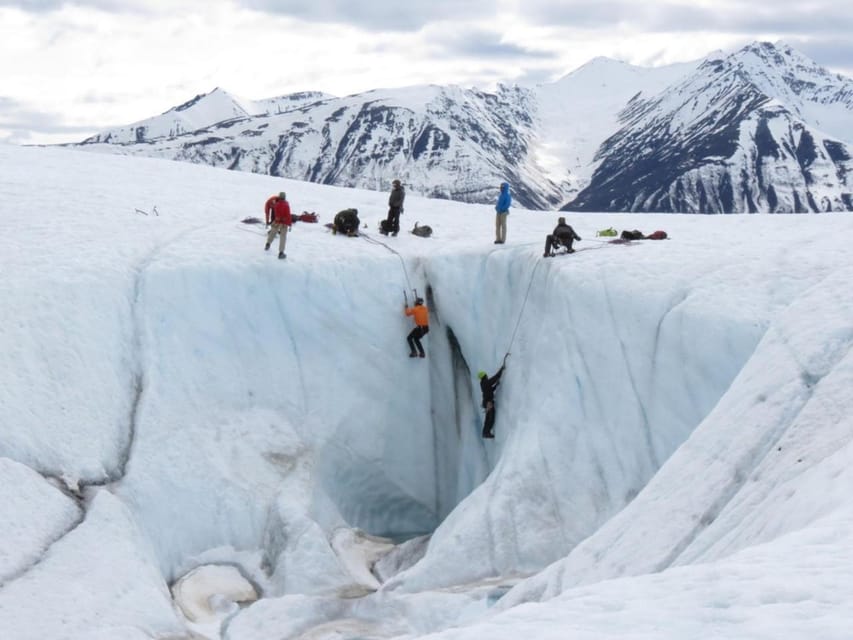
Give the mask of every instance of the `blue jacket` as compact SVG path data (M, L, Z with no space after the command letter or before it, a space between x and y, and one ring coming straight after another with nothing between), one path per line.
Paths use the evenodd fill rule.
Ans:
M509 184L507 182L503 182L500 187L500 193L495 207L496 213L507 214L512 202L509 188Z

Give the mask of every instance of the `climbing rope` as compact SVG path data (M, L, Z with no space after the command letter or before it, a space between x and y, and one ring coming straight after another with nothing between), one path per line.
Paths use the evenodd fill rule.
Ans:
M256 229L252 227L245 226L239 226L238 224L237 228L244 231L252 233L256 235L266 236L267 232L262 229Z
M509 355L517 333L528 299L530 291L531 290L535 274L543 259L538 259L533 269L531 275L520 311L505 355L504 359Z
M412 289L407 269L406 268L405 261L399 252L385 243L374 238L363 232L359 232L359 237L362 238L369 243L383 246L392 253L396 255L400 261L406 281L408 290Z

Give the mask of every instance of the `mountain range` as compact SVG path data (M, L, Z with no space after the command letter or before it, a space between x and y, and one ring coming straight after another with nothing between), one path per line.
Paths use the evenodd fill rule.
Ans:
M387 190L396 177L420 195L470 202L494 202L500 181L511 182L516 205L527 208L596 211L713 213L853 211L853 80L827 71L788 45L756 42L730 54L714 53L697 62L645 69L607 58L597 58L555 82L531 87L500 85L493 91L436 85L374 90L343 97L308 91L257 101L244 100L218 88L149 119L100 133L72 146L94 151L166 158L340 186Z

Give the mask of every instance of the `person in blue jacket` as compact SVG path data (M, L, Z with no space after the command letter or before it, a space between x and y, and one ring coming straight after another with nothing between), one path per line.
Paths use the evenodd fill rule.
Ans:
M495 244L502 244L506 241L507 222L507 218L512 201L508 182L503 182L500 186L500 193L495 207L496 213L496 221L495 225L496 233L496 237Z

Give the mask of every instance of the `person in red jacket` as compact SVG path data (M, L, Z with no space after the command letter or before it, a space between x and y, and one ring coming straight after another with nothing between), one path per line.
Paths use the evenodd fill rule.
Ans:
M414 307L405 306L405 316L413 316L416 325L406 338L410 348L409 357L416 357L425 358L425 352L420 340L424 336L428 333L429 327L428 310L422 298L418 297L415 301Z
M271 244L275 238L276 234L280 234L280 238L278 258L282 259L286 258L285 250L287 233L292 224L292 219L290 206L286 199L286 192L280 192L277 196L273 196L268 199L265 205L265 219L270 228L264 249L269 250Z

